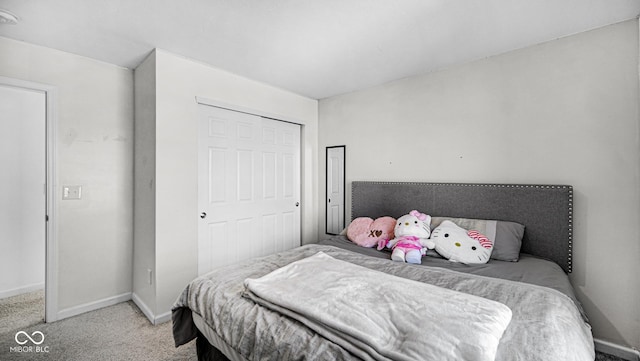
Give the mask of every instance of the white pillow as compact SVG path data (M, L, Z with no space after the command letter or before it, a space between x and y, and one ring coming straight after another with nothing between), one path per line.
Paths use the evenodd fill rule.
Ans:
M452 221L445 220L432 232L431 239L435 244L435 250L441 255L451 261L467 264L483 264L489 262L493 248L493 242L488 238L477 231L473 230L468 231L452 222Z
M516 222L497 220L470 219L462 218L440 217L432 217L431 226L433 230L438 227L442 221L448 220L467 230L477 230L493 242L493 250L491 254L491 258L496 260L518 262L525 226Z

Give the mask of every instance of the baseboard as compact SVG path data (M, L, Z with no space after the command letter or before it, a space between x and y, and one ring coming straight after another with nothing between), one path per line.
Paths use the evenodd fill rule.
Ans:
M123 302L130 301L133 293L129 292L111 297L76 306L75 306L58 311L57 316L57 320L59 320L99 309L117 304Z
M132 299L133 301L136 305L152 324L154 324L155 316L153 312L151 310L142 300L135 292L132 295Z
M159 315L155 315L151 310L142 300L137 294L133 293L132 298L133 301L138 307L141 311L153 325L158 325L167 322L171 320L171 311L169 311Z
M595 349L598 351L612 355L626 360L633 361L640 361L640 352L635 349L623 346L610 342L598 339L594 339Z
M44 289L45 285L44 283L39 283L37 284L32 284L12 289L0 291L0 299L2 299L15 296L22 294Z
M157 325L167 322L171 321L172 312L170 311L168 311L156 317L155 322L154 324Z

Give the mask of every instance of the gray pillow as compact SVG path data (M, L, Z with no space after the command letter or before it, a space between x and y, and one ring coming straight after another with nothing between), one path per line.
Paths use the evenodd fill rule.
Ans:
M494 245L491 257L492 259L515 262L518 261L524 232L525 226L515 222L495 220L468 219L464 218L439 217L432 217L431 224L433 230L444 220L449 220L461 227L468 230L475 230L492 240Z

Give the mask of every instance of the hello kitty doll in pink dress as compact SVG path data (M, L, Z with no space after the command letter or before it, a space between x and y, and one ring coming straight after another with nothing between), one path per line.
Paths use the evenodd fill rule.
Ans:
M412 210L410 213L399 218L396 222L394 232L395 238L387 242L379 242L378 247L379 251L385 247L392 249L391 260L410 263L421 264L421 260L427 249L433 249L435 245L429 239L431 232L430 224L431 222L431 216L427 215L416 210Z

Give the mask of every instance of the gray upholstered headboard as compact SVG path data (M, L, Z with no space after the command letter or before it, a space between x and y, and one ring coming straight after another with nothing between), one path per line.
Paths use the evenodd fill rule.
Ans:
M572 271L572 238L573 188L567 185L476 184L444 183L365 182L355 180L352 184L352 219L362 216L366 216L374 218L387 215L397 218L413 209L417 209L433 216L502 220L517 222L526 225L521 252L530 254L554 261L567 272Z

